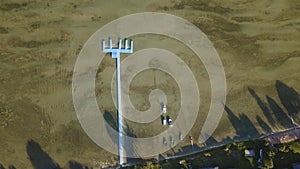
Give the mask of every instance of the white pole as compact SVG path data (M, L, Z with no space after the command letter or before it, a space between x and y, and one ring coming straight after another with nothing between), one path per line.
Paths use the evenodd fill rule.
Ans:
M123 131L122 124L122 112L121 91L121 87L120 70L120 55L118 52L117 61L117 90L118 110L118 124L119 140L118 146L119 150L119 161L121 167L123 163L123 153L122 136Z

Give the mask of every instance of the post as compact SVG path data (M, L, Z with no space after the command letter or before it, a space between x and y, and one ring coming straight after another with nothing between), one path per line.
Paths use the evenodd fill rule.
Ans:
M117 57L117 93L118 115L118 123L119 139L119 145L118 143L119 149L119 153L120 161L119 159L120 166L124 163L123 160L123 145L122 140L123 142L122 135L123 131L122 124L122 111L121 94L121 88L120 71L120 57Z
M297 139L298 141L299 139L299 134L298 134L296 125L294 121L294 120L290 114L290 118L292 122L295 132Z
M120 53L133 53L133 43L132 39L130 42L130 46L128 49L128 42L125 38L124 44L124 48L122 48L122 40L120 39L117 47L113 47L112 40L113 39L109 39L109 46L107 49L105 46L105 42L103 39L102 44L102 51L111 53L111 57L116 59L117 65L116 71L117 77L117 99L118 119L118 141L119 161L121 168L124 162L123 159L123 137L122 139L123 130L122 125L123 127L122 120L122 101L121 92L120 65L121 64L120 57Z

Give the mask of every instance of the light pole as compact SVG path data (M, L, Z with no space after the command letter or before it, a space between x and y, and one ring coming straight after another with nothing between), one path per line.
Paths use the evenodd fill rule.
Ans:
M128 48L128 40L125 39L124 44L124 48L122 48L122 41L123 40L119 39L117 47L113 47L112 40L113 39L109 38L109 46L107 47L105 46L105 42L103 39L102 44L102 51L105 53L111 53L111 57L115 59L116 59L117 63L117 88L117 98L118 120L118 131L119 137L118 141L119 161L120 166L122 166L124 162L123 161L123 142L122 136L123 132L122 123L122 106L121 89L120 70L120 53L133 53L133 42L134 41L130 40L130 45Z
M290 114L290 118L294 127L295 133L297 137L298 140L299 138L299 134L298 134L296 125L294 121L294 120Z

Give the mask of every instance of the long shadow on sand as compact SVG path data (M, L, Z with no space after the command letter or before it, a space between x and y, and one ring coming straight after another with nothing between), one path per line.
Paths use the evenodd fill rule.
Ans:
M81 164L73 160L72 160L68 162L68 166L64 168L75 169L83 169L87 168L85 167Z
M27 152L30 162L31 162L34 169L62 169L48 154L44 151L38 143L33 140L29 140L26 145ZM63 169L89 169L89 167L81 164L80 163L73 160L70 160L68 163ZM12 165L11 165L7 168L10 169L15 169L17 168ZM0 169L5 169L3 165L1 163L0 165Z
M292 88L288 86L282 82L278 80L277 80L275 85L278 95L279 98L282 104L287 111L283 110L280 106L274 99L267 95L266 96L267 103L263 102L263 101L256 93L252 88L248 88L250 94L254 97L262 111L264 115L267 119L270 125L271 124L272 124L272 128L267 125L262 119L261 117L257 116L256 119L259 124L266 133L270 133L272 129L277 129L275 128L279 125L286 129L289 128L293 127L290 116L291 117L293 117L295 121L299 121L298 112L299 114L300 108L300 95Z
M103 117L108 124L114 129L117 130L118 126L117 128L117 120L116 119L109 111L105 110L103 116Z
M257 114L256 119L257 121L260 126L264 131L266 133L271 133L272 131L271 127L259 116Z
M10 169L15 169L17 168L12 165L11 165L7 168ZM0 165L0 169L5 169L3 165L1 163Z
M118 129L117 118L113 116L112 117L112 113L106 110L105 109L103 116L106 121L114 130L118 131ZM134 149L134 143L127 140L123 136L123 144L126 144L126 146L123 146L124 149L127 154L135 154ZM123 122L123 131L127 136L136 138L137 137L134 133L134 132L129 126L126 122ZM127 164L134 164L140 159L132 158L126 158L127 162ZM113 133L108 132L109 135L115 145L118 145L118 139L115 138L112 134Z
M276 101L268 96L266 96L266 98L272 111L274 116L275 116L276 120L282 127L287 128L291 128L292 126L291 120L290 119L283 109L276 103Z
M271 112L266 103L263 102L263 101L252 88L248 88L249 93L254 97L257 103L261 109L263 113L269 122L270 124L274 124L275 122L275 120L274 120Z
M236 131L236 139L256 138L260 135L256 128L247 116L248 115L242 114L236 116L231 109L227 106L225 106L225 110L227 113L232 124Z
M297 116L300 111L300 96L298 92L297 94L297 91L291 87L288 86L282 82L278 80L277 79L275 87L278 93L279 98L282 104L288 112L288 113L296 119L293 119L299 121L299 117L297 117Z
M284 107L287 111L283 110L280 106L274 99L269 96L266 96L267 103L263 102L263 101L256 93L253 89L249 88L248 89L250 93L255 99L262 111L264 116L268 119L269 124L279 124L284 127L288 128L292 127L290 116L292 116L295 121L299 121L300 103L300 96L298 92L293 88L288 86L281 81L277 80L275 85L280 101ZM233 140L227 139L229 140L222 140L228 142L238 139L256 138L260 135L256 128L247 116L248 115L243 114L235 115L231 109L227 106L225 106L225 111L226 111L231 122L236 131L237 136ZM33 140L29 140L26 145L26 148L29 159L34 169L62 169L41 147L38 143ZM266 134L272 132L272 129L258 114L255 119ZM89 167L83 165L75 161L70 160L64 168L67 169L88 169ZM117 130L117 125L116 120L110 113L106 111L103 116L110 126ZM175 155L185 154L189 152L193 151L190 145L189 146L181 147L181 150L169 156ZM126 129L124 130L130 137L135 137L134 132L130 130L128 126L125 126ZM210 137L210 142L213 144L217 144L217 141ZM12 164L7 168L12 169L16 169ZM194 149L202 149L195 145L194 145ZM5 169L3 165L0 164L0 169Z
M29 140L31 141L28 141L26 146L27 152L27 153L32 164L34 169L60 169L61 167L55 162L52 159L45 151L43 151L39 144L33 140Z
M33 140L29 140L26 146L27 152L29 159L31 162L34 169L61 169L61 167L44 151L38 143ZM89 169L89 167L83 165L73 160L70 160L66 166L65 165L64 169Z

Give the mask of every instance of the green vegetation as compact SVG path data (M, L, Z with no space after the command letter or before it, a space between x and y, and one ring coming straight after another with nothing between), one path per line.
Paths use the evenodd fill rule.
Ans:
M279 168L291 168L293 163L300 162L300 142L298 141L283 144L271 145L267 142L262 140L251 141L239 142L230 144L214 149L207 151L184 157L185 161L183 158L161 161L160 163L154 164L148 161L143 164L137 165L139 166L128 167L128 169L144 169L177 168L184 169L188 168L187 164L191 163L193 167L197 168L202 167L207 167L218 166L221 168L240 168L247 169L260 168L264 169ZM245 157L245 149L254 150L255 154L255 157ZM259 152L261 148L263 152L262 163L257 163L260 157Z
M159 164L155 164L149 161L147 161L147 162L136 165L137 166L128 167L128 169L162 169L162 166Z
M299 163L300 161L300 143L299 141L295 141L290 143L277 145L276 147L278 147L278 151L274 157L273 163L274 161L274 166L276 166L276 168L281 168L286 167L290 168L292 167L292 163Z

